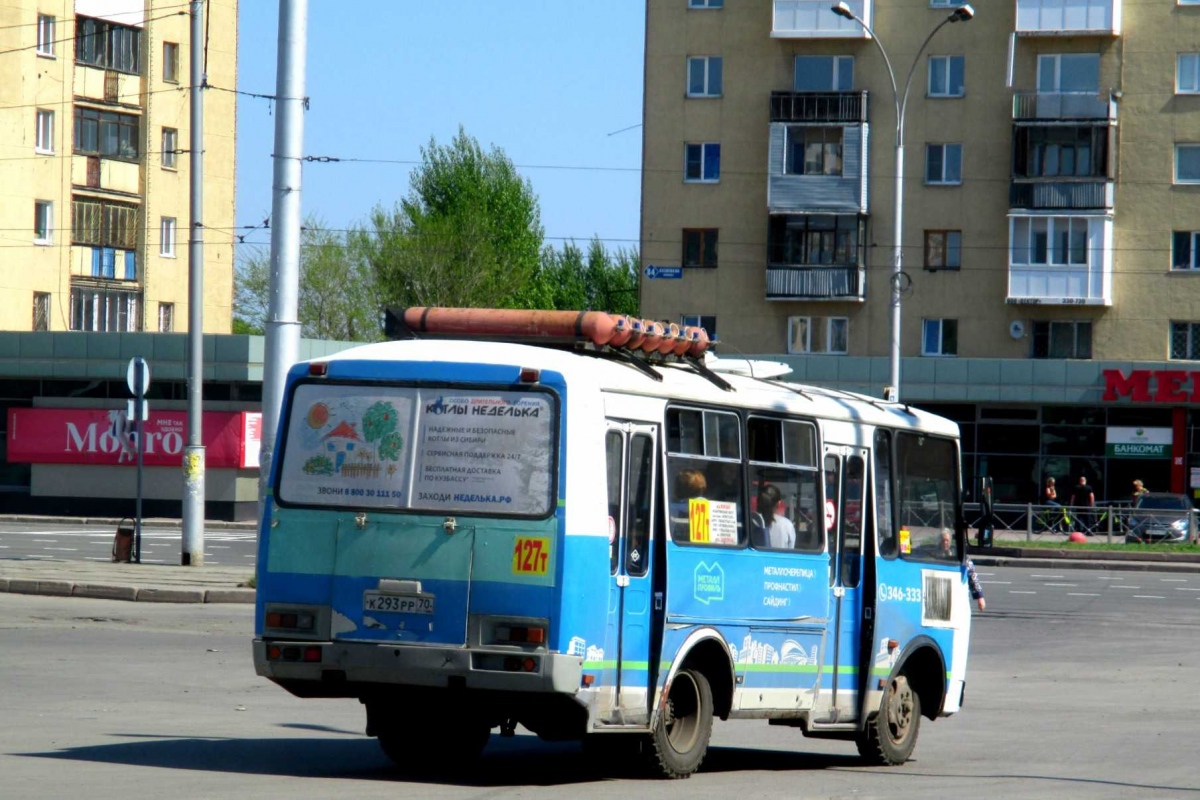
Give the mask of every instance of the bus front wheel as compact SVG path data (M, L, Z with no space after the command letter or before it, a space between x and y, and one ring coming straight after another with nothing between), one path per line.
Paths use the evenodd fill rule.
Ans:
M705 755L711 736L714 712L711 688L707 679L700 671L684 668L673 677L662 716L650 738L652 761L665 777L677 779L687 778L698 769Z
M914 750L918 735L921 715L920 699L904 674L898 674L889 681L878 716L856 740L860 756L874 764L887 766L901 764L908 760Z

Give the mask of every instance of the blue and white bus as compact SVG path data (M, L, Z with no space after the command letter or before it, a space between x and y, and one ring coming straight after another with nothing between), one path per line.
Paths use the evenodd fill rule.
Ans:
M780 364L703 357L654 357L580 340L504 341L481 323L477 336L427 337L365 345L294 367L289 374L259 541L254 659L257 672L299 697L355 697L366 706L366 731L397 764L420 767L450 749L459 759L480 754L494 729L510 735L518 723L544 739L631 746L667 777L687 777L702 764L714 719L764 719L812 737L852 740L865 760L882 765L904 763L916 743L920 721L952 715L963 702L970 626L957 425L900 404L782 381Z

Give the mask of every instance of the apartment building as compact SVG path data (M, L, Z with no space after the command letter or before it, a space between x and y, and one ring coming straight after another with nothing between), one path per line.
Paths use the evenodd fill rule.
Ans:
M788 362L794 379L882 397L890 376L896 114L891 75L878 45L886 47L901 95L913 67L904 121L900 397L961 421L966 473L993 475L1000 500L1034 500L1046 475L1070 483L1083 474L1105 498L1120 499L1135 476L1157 489L1200 494L1200 257L1200 0L977 0L972 19L945 24L922 50L928 36L961 5L957 0L846 0L853 18L833 13L834 0L650 0L647 4L641 248L643 265L683 266L681 279L641 279L642 315L714 328L726 351Z
M0 0L0 331L184 332L189 318L188 280L190 117L190 19L186 0ZM204 332L227 333L231 330L235 191L235 94L237 67L237 0L208 0L205 54L208 89L204 94Z

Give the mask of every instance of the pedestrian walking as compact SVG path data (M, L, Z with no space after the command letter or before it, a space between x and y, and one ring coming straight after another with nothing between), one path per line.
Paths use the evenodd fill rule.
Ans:
M1077 508L1091 509L1094 505L1095 501L1093 488L1088 483L1086 477L1081 475L1078 479L1078 483L1072 488L1070 499L1070 506ZM1076 511L1076 516L1079 520L1081 531L1087 535L1091 535L1092 515L1090 511Z

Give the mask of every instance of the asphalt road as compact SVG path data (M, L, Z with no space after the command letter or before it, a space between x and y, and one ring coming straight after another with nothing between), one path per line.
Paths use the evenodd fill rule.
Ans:
M244 606L181 606L0 594L0 796L7 798L198 798L556 798L653 797L676 798L992 798L1200 798L1200 772L1195 767L1200 695L1195 689L1196 664L1200 662L1200 603L1165 573L1139 573L1119 579L1131 589L1090 579L1085 587L1076 573L1065 579L1026 569L986 569L989 610L975 618L965 709L950 719L924 723L913 761L894 769L860 767L851 744L804 739L798 732L755 721L717 722L711 752L700 774L680 782L635 779L614 766L586 761L574 744L546 744L526 735L492 739L482 763L444 782L415 783L394 771L373 740L363 737L364 713L354 700L299 700L254 675L249 653L252 608ZM1095 596L1072 598L1080 588Z
M88 560L110 562L116 526L84 525L67 525L56 523L0 521L0 558ZM256 534L254 530L234 530L206 528L204 536L205 564L254 567L256 555ZM142 530L142 563L180 564L182 550L182 534L179 527L169 528L144 526Z

